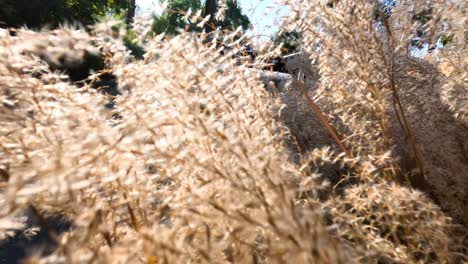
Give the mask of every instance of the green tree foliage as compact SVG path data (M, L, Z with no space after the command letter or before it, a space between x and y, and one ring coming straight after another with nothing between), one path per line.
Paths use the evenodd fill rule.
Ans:
M144 47L139 44L141 43L138 43L136 34L131 30L127 30L123 40L124 45L130 50L132 55L137 59L140 60L144 58L145 51Z
M103 16L107 13L121 13L131 6L132 1L126 0L0 0L0 26L5 27L16 27L25 25L32 28L36 28L46 26L55 27L64 22L78 22L82 24L87 25L94 23L98 17Z
M199 0L173 0L168 2L167 11L163 13L159 16L155 16L153 22L152 29L155 33L159 33L176 34L178 28L184 28L188 27L192 31L197 30L196 23L188 20L184 17L187 12L190 9L195 12L202 9L203 6Z
M454 35L450 34L442 34L439 39L441 45L444 47L448 44L453 41Z
M234 28L241 27L245 30L249 29L250 24L250 20L247 16L243 14L241 9L237 3L237 1L232 0L228 0L227 2L226 0L226 5L225 16L223 20L219 21L217 21L217 26L224 29L230 29Z
M155 16L152 28L153 32L160 34L164 32L172 35L177 33L179 29L187 29L190 31L195 31L199 32L204 29L197 26L200 21L191 21L184 17L190 8L194 14L202 9L202 16L205 16L205 3L199 0L170 0L168 2L167 11L158 16ZM235 0L227 0L225 14L224 18L221 20L214 21L214 26L220 29L233 29L241 26L246 31L250 25L250 21L248 17L242 13L241 8Z
M273 36L271 40L274 44L278 46L281 44L283 45L281 50L283 55L292 54L290 53L298 52L300 47L300 44L302 37L301 33L297 31L288 31L284 32L280 32Z

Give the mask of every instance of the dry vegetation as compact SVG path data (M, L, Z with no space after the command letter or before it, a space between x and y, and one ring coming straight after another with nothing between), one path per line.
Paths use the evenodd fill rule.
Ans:
M288 87L269 94L256 71L243 66L237 57L239 43L249 41L225 35L223 48L208 41L206 36L184 33L170 39L159 36L147 37L145 26L138 21L133 25L147 51L143 60L135 60L122 42L122 34L111 20L97 25L90 32L66 28L40 32L18 30L15 37L3 32L0 41L0 260L7 259L8 250L22 248L30 263L421 263L462 263L466 260L466 244L468 172L467 86L465 36L434 59L415 59L405 54L406 48L386 18L377 26L372 1L334 1L333 7L319 1L304 0L292 3L292 17L284 25L300 30L304 36L303 48L315 60L306 66L301 58L298 76ZM104 54L106 68L89 76L86 82L74 83L65 72L57 71L60 64L78 65L88 58ZM454 1L460 6L433 5L439 21L426 26L428 31L437 27L437 23L459 23L455 16L466 18L466 4ZM109 72L115 76L120 95L112 96L94 89ZM304 93L308 94L321 110L340 140L333 140L323 122L316 118ZM47 245L23 249L40 234ZM275 50L265 48L262 56L270 56Z

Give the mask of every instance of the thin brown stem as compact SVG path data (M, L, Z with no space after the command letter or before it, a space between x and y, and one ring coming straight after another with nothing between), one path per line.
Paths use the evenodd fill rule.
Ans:
M310 97L305 89L305 87L304 83L300 81L296 81L300 88L302 93L315 114L327 131L332 137L339 147L346 155L348 158L352 158L351 154L341 141L336 133L333 129L329 124L319 107L314 103L311 97Z
M418 168L420 173L418 178L413 179L413 186L425 189L426 185L424 174L424 170L423 163L421 158L415 141L412 135L411 130L409 125L403 108L401 102L396 86L395 79L394 60L395 60L393 51L394 47L394 43L392 31L388 22L388 21L382 11L380 11L380 15L382 19L383 23L388 35L390 48L391 48L390 59L388 65L390 83L390 87L392 91L395 114L397 115L400 125L404 131L407 141L410 146L412 151Z

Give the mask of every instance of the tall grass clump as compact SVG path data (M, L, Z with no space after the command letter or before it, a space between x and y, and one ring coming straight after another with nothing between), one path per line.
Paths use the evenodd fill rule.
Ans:
M258 68L274 54L278 47L260 49L254 62L240 55L250 39L239 32L181 33L175 36L149 34L149 23L136 18L131 35L118 22L106 20L87 30L66 27L36 32L16 28L15 37L5 32L0 41L0 258L20 260L7 254L19 249L25 251L22 260L34 263L413 263L461 263L466 260L466 231L456 223L466 223L465 193L464 128L463 97L457 95L465 88L457 76L463 76L462 70L443 72L440 64L406 55L406 39L399 37L392 21L373 1L286 1L293 13L284 25L303 34L302 50L312 58L296 58L296 68L287 87L278 87L264 81L269 75ZM436 16L450 18L448 9L441 7ZM138 55L130 50L128 41L140 48ZM42 235L43 244L32 245Z
M339 235L363 247L365 253L361 257L360 262L372 261L376 260L382 263L441 263L453 261L450 257L451 243L450 219L443 214L439 208L420 192L392 184L364 184L347 189L345 195L331 202L331 211Z
M362 245L371 252L379 251L372 259L381 259L377 255L382 254L382 260L404 263L423 262L451 262L449 242L440 235L452 229L450 220L431 204L434 200L457 222L466 224L466 190L468 186L466 171L468 164L466 157L468 131L463 123L463 101L466 96L463 74L465 65L459 63L449 79L437 69L437 63L431 63L409 55L411 34L420 29L428 34L441 35L439 27L442 23L455 24L449 28L460 35L460 25L456 18L466 11L462 4L425 3L418 6L414 2L414 10L404 8L404 1L397 1L397 11L390 13L382 9L382 3L377 1L285 1L293 12L285 24L286 30L299 30L303 37L302 49L311 55L311 64L320 72L315 82L303 82L300 77L296 82L296 89L308 90L310 106L324 112L317 115L329 117L327 121L338 134L331 149L315 149L306 156L314 161L311 166L318 171L330 176L328 167L323 164L341 165L341 180L334 179L331 191L336 191L337 197L331 197L330 210L337 213L332 218L345 228L338 228L338 234L355 245ZM438 234L429 234L426 229L414 230L410 223L421 219L418 210L429 210L437 213L421 220L421 224L431 222ZM410 15L419 9L432 11L432 20L422 23ZM408 192L404 186L411 186L425 192L433 201L428 200L419 194L398 195ZM458 46L440 50L443 55L453 50L462 55L464 40L459 39ZM442 238L427 243L428 236ZM401 186L388 187L389 183L397 183ZM368 195L368 190L375 190L375 195Z
M379 32L373 17L374 3L363 1L354 2L344 1L337 1L330 4L325 4L318 1L306 1L295 5L293 9L293 27L299 28L303 33L304 50L317 57L320 76L320 83L316 90L316 100L324 107L324 111L334 117L343 141L350 150L349 158L359 158L360 178L364 180L368 178L375 180L396 178L398 168L392 155L391 122L388 110L393 109L400 111L394 77L394 57L388 40L381 35L388 34ZM410 128L405 127L408 138L412 142ZM401 124L405 126L404 113L400 113ZM415 149L414 157L417 158L417 149Z
M2 38L1 70L2 104L1 112L2 128L1 146L2 174L6 175L1 192L1 216L13 218L29 207L37 219L46 219L47 214L59 214L73 221L73 230L59 237L43 220L40 226L56 247L55 254L37 261L75 263L89 261L120 263L137 262L157 263L204 262L280 262L284 261L329 263L344 262L345 251L326 231L319 206L311 202L298 203L299 189L310 190L314 186L288 159L282 151L280 126L275 123L271 109L274 105L256 75L236 66L239 62L230 58L236 50L236 43L222 56L217 45L207 45L203 39L188 33L166 40L159 36L149 39L144 60L134 60L110 23L96 26L94 35L88 35L81 30L61 29L54 32L17 31L17 37ZM52 72L42 57L57 56L59 60L68 53L60 50L63 41L85 48L92 44L104 55L107 69L90 75L90 80L79 88L58 72ZM106 71L111 71L117 78L121 96L110 98L89 87ZM32 43L24 44L26 38L50 39L45 55ZM113 100L113 108L104 107L108 100ZM74 53L79 61L81 53Z
M434 27L440 31L435 31L439 35L448 39L448 42L443 50L433 60L440 70L443 73L448 77L443 87L442 96L443 102L448 105L456 118L462 121L465 125L468 124L468 102L467 69L468 67L466 41L466 20L468 9L467 3L463 1L455 2L448 1L444 2L436 3L435 8L435 12L440 18L439 23ZM449 30L440 30L445 28Z
M320 77L311 87L310 95L326 115L339 136L334 145L344 144L350 153L346 155L347 162L352 161L353 176L363 182L395 181L407 184L423 191L442 204L444 209L462 222L466 222L466 203L460 202L466 198L467 178L466 139L468 135L463 118L466 90L464 64L458 63L452 77L445 76L437 69L437 64L412 57L409 53L412 33L421 30L428 36L441 36L441 24L449 27L452 33L460 35L461 30L458 19L466 10L463 4L422 3L415 1L413 10L404 8L406 1L397 1L397 7L392 14L381 7L384 3L377 1L285 1L291 5L292 15L284 27L299 30L303 36L303 49L311 55L311 60L316 62ZM441 49L441 57L453 50L460 60L464 51L462 38L458 37L458 44ZM432 12L429 20L423 23L415 19L420 17L411 15L418 10Z

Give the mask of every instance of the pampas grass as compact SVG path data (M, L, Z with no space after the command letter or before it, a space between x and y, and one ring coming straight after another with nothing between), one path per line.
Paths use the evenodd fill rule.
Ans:
M125 34L115 21L104 21L88 31L64 27L53 31L34 32L19 28L14 36L7 35L0 40L0 216L0 238L4 249L35 232L42 232L51 246L48 253L31 247L26 260L32 263L271 263L448 263L464 260L463 231L455 225L462 220L461 197L452 209L436 199L444 189L432 193L418 185L418 179L430 182L440 174L430 174L440 168L434 158L427 158L431 149L417 120L419 111L412 111L410 95L399 73L413 61L401 56L399 44L391 41L390 31L375 27L372 12L375 7L366 1L337 1L333 8L318 1L298 1L292 4L293 16L287 23L304 34L303 48L319 63L310 65L310 75L301 93L301 77L273 94L268 92L254 63L240 59L241 44L250 41L236 32L229 34L214 31L213 36L183 32L176 37L148 36L144 21L137 20L135 27L136 40L146 51L142 60L135 59L122 40ZM75 82L61 64L81 64L88 54L96 54L104 61L104 69L92 71L85 80ZM105 94L103 78L108 73L117 79L118 95ZM316 122L303 93L307 93L322 115L322 122ZM58 231L49 216L70 222L70 228ZM458 111L460 103L448 95L443 101L450 111ZM260 51L257 61L266 61L276 50L265 48ZM324 123L329 124L342 144L329 138ZM456 181L460 180L447 169L444 175ZM463 119L463 110L459 115L449 112L449 116ZM30 227L28 219L35 219L35 225ZM409 183L423 190L417 192ZM299 148L290 148L293 141ZM416 75L424 80L428 75Z

